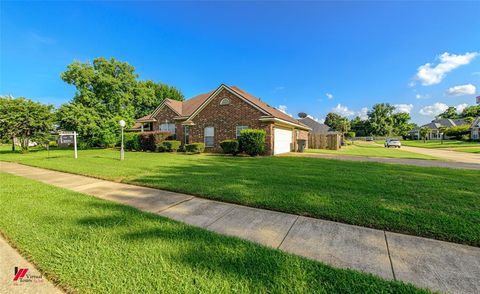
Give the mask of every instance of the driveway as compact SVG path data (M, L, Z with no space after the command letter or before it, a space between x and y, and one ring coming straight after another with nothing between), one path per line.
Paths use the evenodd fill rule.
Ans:
M414 147L406 146L402 146L401 150L403 150L420 154L428 155L440 158L451 161L465 163L469 163L480 164L480 154L453 151L449 150L439 149L434 149Z

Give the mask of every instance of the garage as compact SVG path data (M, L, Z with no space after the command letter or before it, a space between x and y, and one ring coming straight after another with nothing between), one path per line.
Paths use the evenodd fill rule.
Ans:
M287 153L291 151L292 137L292 130L283 129L279 128L274 128L274 155L283 153Z

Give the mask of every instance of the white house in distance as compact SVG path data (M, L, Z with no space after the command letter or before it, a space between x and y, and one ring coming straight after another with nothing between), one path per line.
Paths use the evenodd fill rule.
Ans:
M480 117L477 117L473 122L470 128L471 134L471 139L474 140L480 140Z
M426 137L427 140L438 140L442 139L442 133L440 130L441 127L446 127L446 128L465 125L468 123L463 118L457 119L437 118L431 122L420 127L413 129L410 133L410 137L414 140L418 140L422 139L420 133L420 128L426 127L430 129L430 133ZM449 138L444 138L447 139Z

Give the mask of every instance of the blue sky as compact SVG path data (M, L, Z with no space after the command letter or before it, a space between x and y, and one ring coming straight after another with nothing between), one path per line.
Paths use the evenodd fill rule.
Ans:
M430 2L359 2L167 2L1 2L0 94L26 97L56 105L69 101L73 96L75 89L61 81L59 75L72 60L88 61L100 56L118 58L135 66L141 79L150 79L177 86L188 97L211 90L222 83L239 86L272 105L294 115L302 110L319 119L332 110L351 117L363 113L375 103L386 102L398 105L398 110L409 111L417 123L427 122L447 105L473 105L480 90L480 2Z

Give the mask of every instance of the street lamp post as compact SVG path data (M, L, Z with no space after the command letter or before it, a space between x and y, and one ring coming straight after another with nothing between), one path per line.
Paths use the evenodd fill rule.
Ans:
M125 121L120 119L119 124L121 128L121 145L120 156L120 160L123 161L124 159L124 136L123 131L124 133Z

